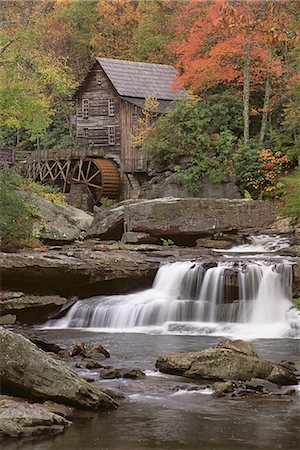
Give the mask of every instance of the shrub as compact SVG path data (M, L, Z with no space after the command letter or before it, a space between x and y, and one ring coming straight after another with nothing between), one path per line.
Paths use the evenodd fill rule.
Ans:
M190 192L197 191L201 185L201 179L205 176L209 177L212 182L219 183L232 176L233 172L231 153L236 139L231 129L226 126L222 126L214 119L215 105L206 105L200 101L182 100L177 102L175 107L167 112L165 116L159 118L154 127L152 132L145 141L142 149L148 153L153 165L172 166L179 178ZM184 165L182 159L186 160Z
M280 151L274 151L270 149L262 149L258 150L255 146L245 149L240 149L234 156L234 160L236 180L241 192L249 194L253 199L264 198L279 198L282 194L282 184L279 180L279 176L287 171L289 164L289 158Z
M0 234L1 238L4 242L9 240L20 239L28 239L31 235L33 223L32 218L32 211L27 201L18 194L18 189L20 189L23 184L23 179L14 171L3 167L0 171L0 194L1 198L0 205Z
M296 225L300 223L300 167L296 167L290 175L282 178L280 180L284 187L285 193L282 199L284 204L280 211L281 215L287 216L291 218L291 222Z

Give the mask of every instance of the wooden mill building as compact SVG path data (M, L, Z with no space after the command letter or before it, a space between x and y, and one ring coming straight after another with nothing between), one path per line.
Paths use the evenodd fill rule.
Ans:
M157 114L162 114L172 106L172 101L186 97L186 92L182 89L175 89L176 73L175 69L169 65L146 63L104 58L96 58L95 62L74 95L76 103L76 114L74 118L74 122L76 129L76 148L67 152L60 151L54 152L45 151L33 156L29 171L29 176L45 183L50 178L53 183L60 179L64 192L73 191L78 195L80 185L86 188L89 195L93 197L94 204L98 203L102 195L111 198L128 198L137 197L141 183L147 178L147 157L137 148L133 148L131 144L131 137L135 130L135 125L145 105L145 100L148 95L154 95L158 102Z

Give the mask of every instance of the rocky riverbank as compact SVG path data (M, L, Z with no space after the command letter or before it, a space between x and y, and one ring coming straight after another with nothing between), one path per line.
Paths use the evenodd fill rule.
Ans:
M113 367L108 359L112 355L99 343L89 348L85 341L76 342L72 348L64 349L47 341L43 335L38 337L31 331L22 330L30 339L0 328L1 361L0 365L1 381L0 412L0 437L5 438L11 437L16 438L30 437L61 432L72 424L74 414L80 418L80 410L103 411L116 409L120 401L128 398L121 391L108 388L106 383L102 388L94 387L97 376L105 383L116 378L126 378L133 390L135 385L137 392L141 392L142 386L146 379L145 373L137 367L124 367L124 360L120 368ZM161 372L181 375L184 382L174 389L174 393L192 390L204 391L208 389L213 397L223 397L233 399L248 398L291 398L296 394L294 385L298 383L299 376L292 362L284 361L276 363L259 358L250 342L225 340L220 342L214 347L207 348L202 351L159 356L156 365ZM86 374L89 369L93 375L90 379L87 374L83 379L77 372L83 369ZM187 380L194 380L192 384Z

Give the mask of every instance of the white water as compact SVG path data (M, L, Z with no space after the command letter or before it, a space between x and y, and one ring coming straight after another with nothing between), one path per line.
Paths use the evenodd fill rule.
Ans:
M214 249L215 252L228 253L254 253L252 254L259 253L273 253L285 248L289 247L289 240L287 237L275 235L259 235L257 236L250 236L247 238L249 242L248 244L238 245L240 246L235 246L230 249L226 250L222 250Z
M138 332L176 334L192 334L235 336L247 338L268 337L297 337L300 333L299 315L289 309L292 305L291 300L292 267L290 263L252 262L221 262L217 266L207 268L205 264L186 261L163 265L158 272L151 289L128 295L101 296L79 301L74 305L63 319L48 322L45 327L64 328L85 328L91 331L118 332Z

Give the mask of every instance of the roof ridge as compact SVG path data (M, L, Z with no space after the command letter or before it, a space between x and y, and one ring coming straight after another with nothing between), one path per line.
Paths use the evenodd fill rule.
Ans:
M157 66L164 67L162 66L168 67L174 69L174 71L176 70L173 65L170 64L154 63L139 61L126 60L115 58L110 58L96 57L94 58L98 61L112 61L128 63L146 65L151 66Z

